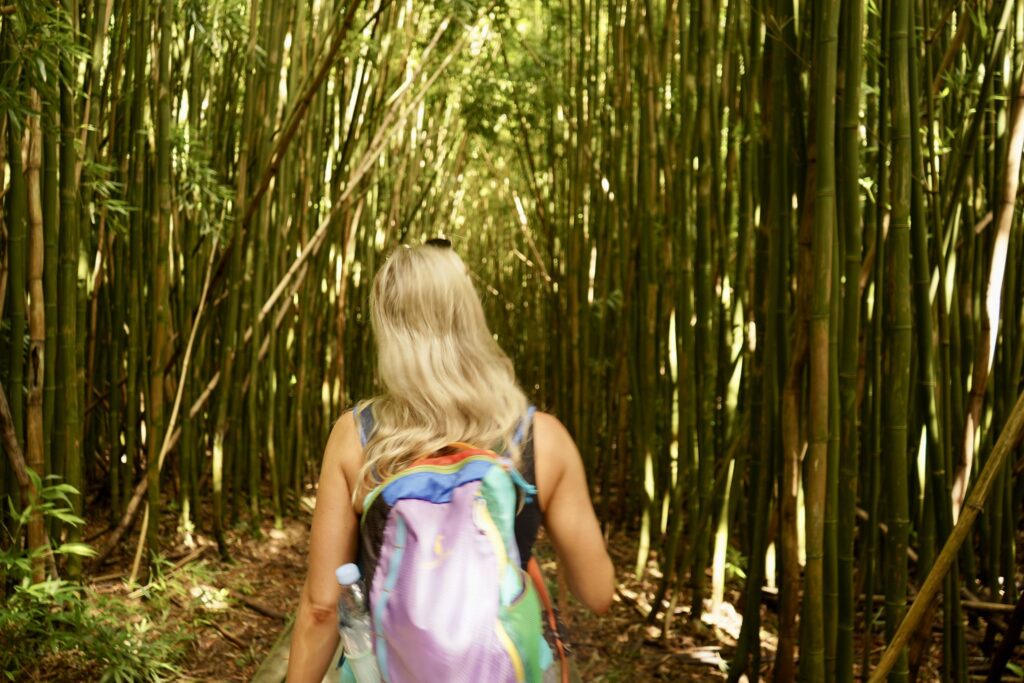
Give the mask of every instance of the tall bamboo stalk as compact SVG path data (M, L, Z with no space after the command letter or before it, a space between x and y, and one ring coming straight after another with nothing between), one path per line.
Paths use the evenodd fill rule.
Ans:
M714 158L718 154L712 135L715 107L711 80L715 62L715 42L717 17L716 4L713 0L701 0L699 7L697 100L698 171L697 176L695 274L695 312L697 320L695 335L695 351L697 359L697 437L698 447L697 486L701 526L695 530L691 576L692 600L690 617L698 620L703 612L705 573L710 541L709 525L711 514L714 462L714 436L713 425L715 376L712 320L715 308L712 301L712 236L718 229L713 201Z
M151 250L153 268L148 289L150 309L149 391L147 395L147 480L149 525L146 531L147 543L151 553L159 552L160 536L159 526L161 505L159 452L164 439L165 419L164 411L165 395L164 377L167 355L167 339L171 333L167 296L167 273L166 254L170 228L171 198L170 178L171 174L170 64L171 22L171 0L163 0L158 9L158 65L155 85L156 103L156 191Z
M909 532L907 412L908 408L912 325L910 273L910 210L912 177L910 139L911 134L908 44L910 29L909 7L905 3L895 2L891 6L892 16L889 64L889 79L892 101L892 217L889 241L888 321L884 362L886 366L885 389L882 397L886 472L886 486L889 526L886 549L886 629L891 638L906 609L907 551ZM906 681L908 676L906 651L900 653L890 681Z
M28 252L29 334L28 362L25 371L28 391L26 435L26 464L42 479L46 474L46 452L44 436L43 398L46 356L45 343L46 330L43 276L45 255L41 173L43 140L41 122L41 99L34 89L28 96L32 113L28 118L27 142L28 150L25 170L28 222ZM32 564L32 580L38 583L45 579L45 555L42 551L47 543L42 513L37 511L30 520L27 532L28 547L34 554Z
M853 681L853 635L856 606L854 579L854 546L859 463L859 406L857 402L857 387L861 346L860 337L860 314L861 310L860 281L862 238L860 198L860 87L862 76L864 21L864 5L860 0L844 3L843 29L846 37L846 52L840 133L842 157L838 190L841 228L844 236L843 255L842 325L840 383L841 400L840 457L838 516L838 604L835 679L841 683Z
M834 148L836 108L835 103L839 2L829 2L820 8L815 61L817 179L814 209L814 233L812 242L814 275L809 326L810 360L810 393L808 455L805 495L807 535L807 563L805 571L804 591L806 596L819 596L824 594L825 495L829 441L830 381L830 315L832 290L833 242L835 235L835 159ZM812 598L804 602L804 632L807 638L803 651L801 671L810 680L826 680L825 647L825 618L822 601Z
M56 413L58 424L56 431L62 437L59 443L59 463L64 480L79 492L70 496L72 510L79 515L83 513L81 492L83 487L82 419L77 362L78 335L77 320L79 245L79 195L77 177L78 156L76 143L77 125L74 86L77 76L77 66L69 55L61 63L60 102L60 217L58 313L57 404ZM77 0L62 0L61 6L71 20L74 29L77 12ZM70 556L68 563L68 573L74 579L81 574L81 562L79 556ZM81 532L80 527L72 527L68 537L74 541L80 540Z
M7 254L8 266L7 293L9 301L10 341L7 369L10 396L9 401L15 434L20 444L25 444L25 405L24 396L25 378L26 284L28 221L28 200L22 156L24 145L25 124L10 118L7 127L8 159L11 175L10 187L6 197L5 222L7 229Z

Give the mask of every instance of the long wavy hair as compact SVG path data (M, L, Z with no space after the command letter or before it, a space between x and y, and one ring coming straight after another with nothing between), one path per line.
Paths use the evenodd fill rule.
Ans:
M361 405L371 402L375 428L365 448L360 481L368 488L395 473L419 457L434 453L456 441L496 450L504 448L518 465L520 453L512 438L529 404L516 380L513 365L488 328L480 300L463 261L451 248L429 245L400 247L393 251L375 277L370 301L371 319L377 350L378 376L385 392Z

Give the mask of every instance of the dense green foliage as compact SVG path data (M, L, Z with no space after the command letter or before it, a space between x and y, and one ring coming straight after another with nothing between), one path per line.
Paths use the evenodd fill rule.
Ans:
M149 612L160 611L158 601L142 612L122 601L86 591L79 584L54 578L39 582L32 582L32 562L40 553L10 543L0 554L0 574L14 587L0 611L0 674L12 682L43 674L63 680L74 679L121 683L168 680L176 674L175 661L180 658L182 635L150 633ZM45 519L76 527L84 522L71 511L68 495L75 491L66 484L44 485L33 472L33 481L41 502L18 511L11 508L9 518L16 524L8 529L16 539L33 514L39 514ZM95 553L85 544L64 543L52 549L52 556L58 560L72 556L90 556Z

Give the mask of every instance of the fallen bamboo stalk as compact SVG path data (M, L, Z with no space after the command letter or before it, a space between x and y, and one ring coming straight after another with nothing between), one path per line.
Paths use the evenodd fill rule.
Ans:
M241 650L245 650L248 646L237 637L227 631L215 622L209 622L210 626L216 630L219 634L234 645Z
M231 597L250 609L262 615L267 617L284 621L288 620L288 615L273 609L235 591L231 591Z
M983 601L969 600L962 600L961 605L963 608L975 611L997 613L1012 613L1015 608L1012 604L995 603Z
M918 594L885 651L878 665L871 675L868 683L881 683L895 664L903 649L941 587L944 578L955 560L961 546L967 538L974 521L982 509L999 471L1011 452L1016 448L1024 434L1024 392L1019 397L965 504L962 512L953 530L935 561Z

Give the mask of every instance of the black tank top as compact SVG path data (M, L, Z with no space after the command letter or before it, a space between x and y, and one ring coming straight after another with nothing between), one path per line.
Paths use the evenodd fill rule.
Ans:
M542 515L539 504L539 490L537 495L532 496L519 512L515 520L515 535L523 569L525 569L532 555L532 549L537 537L542 521ZM530 419L526 429L526 436L523 443L520 468L521 473L528 483L536 487L536 476L533 419Z
M521 562L521 566L525 569L532 555L532 550L542 522L542 515L539 505L539 494L530 497L517 514L515 521L515 536ZM533 412L532 408L523 419L522 431L525 435L521 444L521 454L520 473L527 482L536 487L535 449L534 444ZM360 545L360 563L364 576L372 576L371 566L375 565L380 541L375 539L362 539ZM374 425L371 406L367 403L355 411L361 444L364 446L372 433ZM377 535L376 530L382 538L385 519L368 519L363 525L364 532L371 536Z

